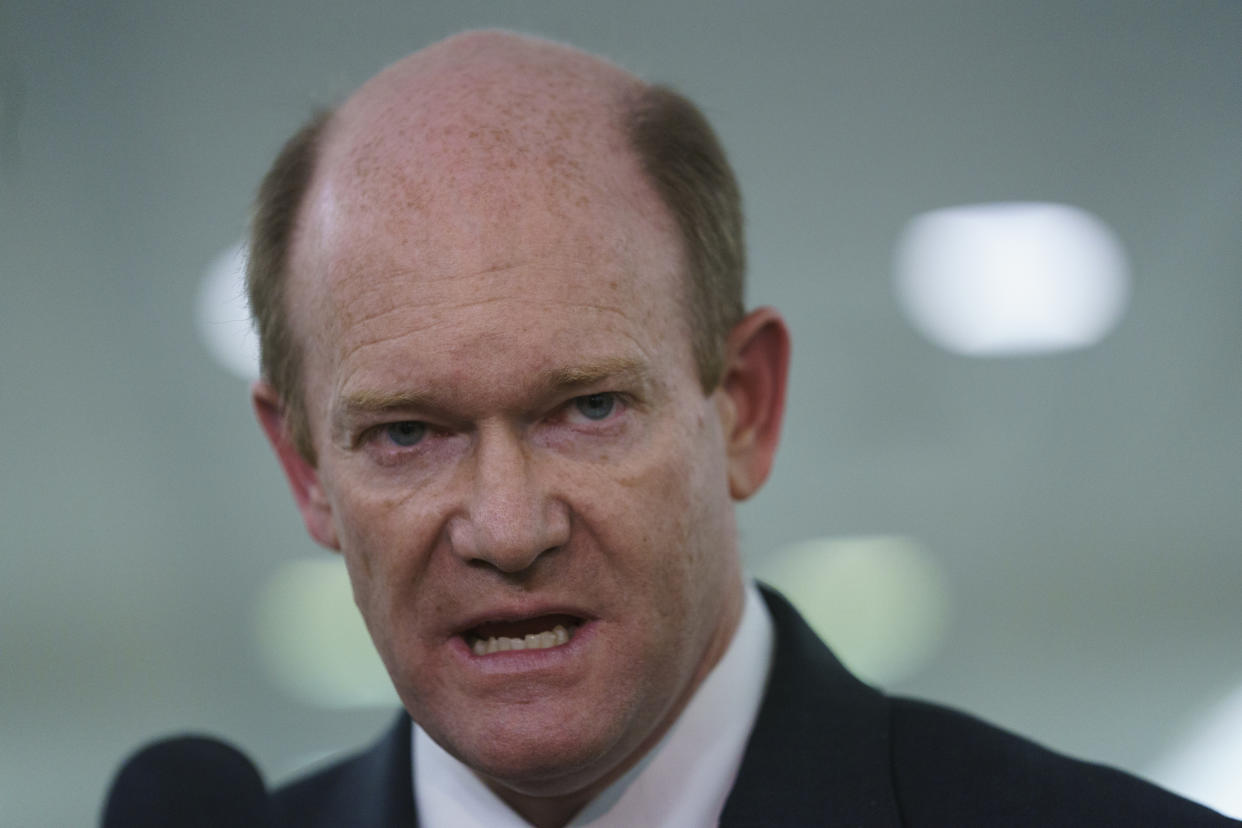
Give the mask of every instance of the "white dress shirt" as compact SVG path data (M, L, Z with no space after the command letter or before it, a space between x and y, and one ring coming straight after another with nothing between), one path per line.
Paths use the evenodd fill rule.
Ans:
M755 585L747 583L742 619L727 649L664 737L642 760L590 802L568 824L574 828L612 828L690 828L716 825L739 769L746 744L761 703L774 645L772 620ZM529 824L498 797L468 767L446 752L415 724L411 746L415 756L413 782L420 824L429 828L530 828Z

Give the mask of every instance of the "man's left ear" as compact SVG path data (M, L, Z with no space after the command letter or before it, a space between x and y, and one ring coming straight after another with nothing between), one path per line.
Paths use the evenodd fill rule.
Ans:
M789 332L782 318L774 308L764 307L750 312L731 331L726 342L726 360L720 389L727 454L729 487L732 498L739 500L746 499L758 490L769 474L779 439L783 417L786 385L791 346Z

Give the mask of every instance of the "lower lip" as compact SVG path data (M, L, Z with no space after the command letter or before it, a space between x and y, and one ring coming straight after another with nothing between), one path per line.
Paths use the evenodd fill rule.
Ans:
M560 664L579 655L582 650L589 645L596 632L597 621L584 621L576 629L568 642L562 645L546 648L500 651L484 655L475 654L464 636L454 636L451 646L455 656L464 660L470 668L490 674L515 673L554 668Z

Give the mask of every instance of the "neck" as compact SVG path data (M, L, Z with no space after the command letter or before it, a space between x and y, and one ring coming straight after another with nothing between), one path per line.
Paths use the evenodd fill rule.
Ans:
M535 828L562 828L599 792L589 788L569 795L553 797L541 797L525 795L489 782L489 786L494 790L501 799Z

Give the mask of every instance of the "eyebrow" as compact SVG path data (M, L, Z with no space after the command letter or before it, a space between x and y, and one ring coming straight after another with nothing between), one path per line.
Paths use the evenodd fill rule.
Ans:
M542 380L549 389L568 389L590 385L610 379L637 383L644 387L650 385L650 375L645 364L638 360L627 357L613 357L582 365L556 369L547 373Z
M430 395L414 390L404 390L392 392L361 390L345 396L335 407L340 416L346 419L361 415L381 413L401 409L416 409L437 408Z
M564 392L597 384L609 380L637 387L640 395L649 395L653 380L647 366L642 361L628 357L610 357L584 364L553 369L536 375L534 384L541 394ZM447 407L433 394L414 389L404 389L396 391L379 391L364 389L345 395L335 407L333 431L343 435L359 419L399 411L423 411L436 414L447 414Z
M334 442L353 444L357 435L350 434L359 420L370 419L385 413L413 410L434 410L436 406L429 395L415 390L405 390L390 392L368 390L364 389L350 394L341 399L334 407L330 427Z

